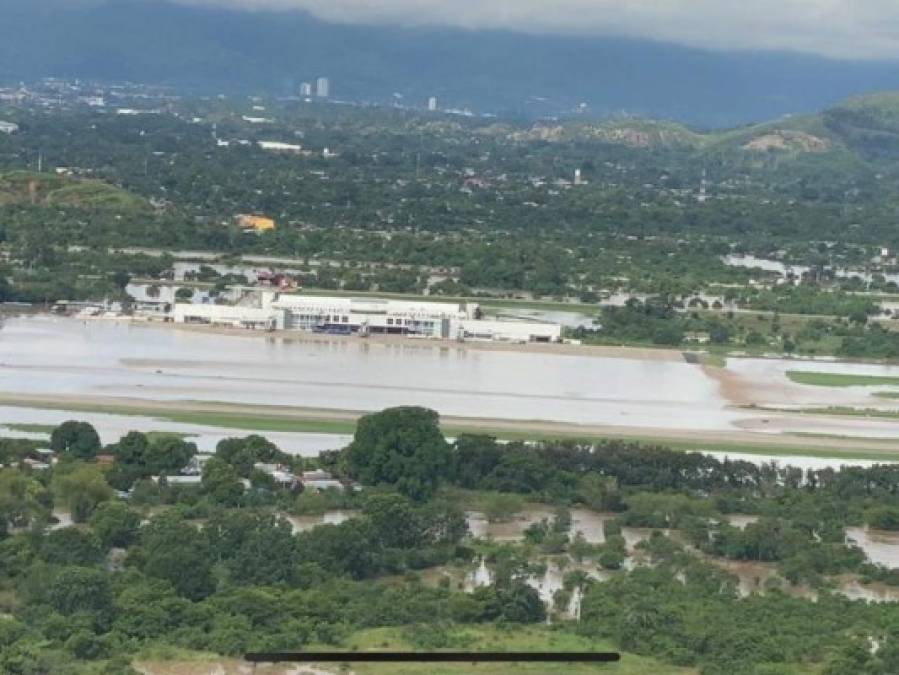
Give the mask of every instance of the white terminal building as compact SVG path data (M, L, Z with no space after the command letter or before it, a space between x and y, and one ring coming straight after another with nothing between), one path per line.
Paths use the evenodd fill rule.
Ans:
M331 334L391 334L422 338L490 340L514 342L556 342L561 340L561 325L540 322L483 320L478 304L369 298L331 297L262 291L257 306L175 303L172 320L179 323L234 327L262 330L300 330Z

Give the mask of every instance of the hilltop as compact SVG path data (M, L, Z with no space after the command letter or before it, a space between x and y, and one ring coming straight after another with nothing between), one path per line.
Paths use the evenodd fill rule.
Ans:
M99 180L76 178L71 176L23 171L0 172L0 206L19 205L50 206L62 206L98 210L127 211L137 209L144 209L150 207L146 201L122 189Z
M595 141L636 149L663 149L705 152L717 154L742 151L751 155L775 154L790 155L852 154L867 160L899 157L899 92L882 92L846 99L818 113L784 117L774 120L722 130L698 130L675 121L632 118L618 118L601 121L546 121L524 126L507 123L493 123L477 129L475 133L512 142L536 142L565 143Z

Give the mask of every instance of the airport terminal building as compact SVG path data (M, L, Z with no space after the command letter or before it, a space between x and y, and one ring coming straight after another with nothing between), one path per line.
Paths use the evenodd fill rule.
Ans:
M329 297L264 291L258 294L258 303L229 305L177 303L174 308L173 320L178 323L199 324L267 330L299 330L331 334L391 334L434 339L468 339L519 342L558 342L561 338L561 327L557 324L537 322L482 320L478 304L370 298Z

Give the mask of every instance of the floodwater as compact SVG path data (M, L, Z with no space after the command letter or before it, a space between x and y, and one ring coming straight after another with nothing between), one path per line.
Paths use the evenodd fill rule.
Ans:
M753 268L757 268L770 272L774 272L783 276L789 273L800 276L811 269L807 266L786 264L780 261L755 257L751 255L742 256L736 255L729 255L722 257L724 263L731 266ZM842 268L832 269L835 277L848 278L856 277L866 282L872 280L874 273L854 269ZM891 281L899 283L899 274L893 273L881 273L887 282Z
M880 583L863 584L856 579L849 579L839 584L838 588L838 592L853 600L865 600L871 602L895 602L899 601L899 588Z
M759 516L744 514L730 514L725 516L725 518L730 525L739 529L745 529L747 525L755 523L759 520Z
M536 506L523 510L507 520L496 522L489 522L484 514L476 511L466 512L466 519L471 535L477 538L488 538L501 542L515 542L523 540L525 530L531 525L545 519L552 520L555 511L551 508L542 506ZM569 530L569 538L573 540L577 533L581 533L587 543L600 544L605 542L604 527L605 522L616 518L618 514L597 512L582 508L570 509L572 524ZM645 528L623 527L622 533L628 549L633 550L637 543L650 537L652 530Z
M520 541L524 536L524 531L531 525L545 519L552 520L554 513L553 509L546 507L536 507L523 510L507 520L492 523L480 512L470 511L465 514L471 536L479 538L490 538L497 541ZM615 514L594 512L586 509L571 509L572 523L569 534L572 539L580 531L588 543L604 543L603 524L607 521L615 518Z
M580 603L582 594L579 588L573 589L566 606L556 607L555 594L564 588L564 581L567 574L574 571L581 571L590 579L601 581L609 578L612 574L588 563L577 563L565 557L542 560L546 570L541 574L528 575L524 581L537 591L540 598L548 608L567 618L578 618L580 614ZM493 583L494 572L482 557L473 567L466 571L444 566L429 569L421 575L425 583L436 584L443 578L449 578L452 586L468 592Z
M761 454L715 451L699 451L721 461L728 459L732 461L744 461L759 465L775 462L782 467L791 466L805 470L818 470L829 468L838 470L843 466L858 466L867 468L879 464L888 464L895 463L894 460L886 459L881 460L830 458L795 455L767 455Z
M524 531L531 525L545 519L551 519L553 515L553 510L549 508L535 508L520 512L508 519L492 522L482 513L475 511L466 512L466 519L471 535L476 538L489 538L499 541L520 541L524 536Z
M304 515L298 516L287 514L282 514L285 519L290 523L294 534L311 530L318 526L326 524L331 524L338 525L352 518L355 514L350 511L335 510L316 515Z
M870 529L866 527L846 527L846 534L847 540L856 543L867 555L871 562L893 568L899 567L899 532L895 532Z
M48 434L8 429L5 424L26 424L58 425L67 420L74 419L90 422L95 428L103 444L114 443L130 431L148 432L152 431L185 434L185 440L195 443L200 451L213 452L218 442L224 438L241 437L254 433L262 434L287 454L314 457L323 451L343 448L352 440L352 436L343 434L275 432L271 431L259 432L176 422L150 417L40 409L11 406L0 406L0 437L48 440Z
M750 394L756 404L800 407L841 406L893 409L897 407L895 402L873 397L873 393L881 391L899 391L899 387L887 384L835 387L796 384L788 379L787 371L796 371L888 377L899 377L899 366L868 363L853 363L833 361L797 359L730 358L727 362L727 371L738 377L745 388L750 389Z
M870 404L870 392L853 388L808 387L789 382L784 373L791 368L891 373L899 370L883 366L756 359L729 359L725 378L711 376L702 366L677 360L605 357L587 354L532 352L525 350L483 350L453 343L414 341L383 342L305 334L296 338L248 333L220 334L153 325L37 315L11 318L0 329L0 392L45 395L105 396L167 401L181 400L307 407L368 412L399 405L423 405L449 416L620 426L632 429L665 429L673 432L742 431L765 434L800 433L899 440L899 420L829 418L765 413L735 407L728 398L736 388L759 404L810 406ZM285 445L287 451L306 453L310 447L290 433L296 447ZM195 432L213 434L208 428Z
M718 386L700 367L685 362L469 349L452 344L412 342L388 343L326 338L315 340L253 335L223 335L125 323L37 316L10 319L0 331L0 391L41 394L100 395L166 400L183 399L258 404L273 404L370 411L401 404L423 405L456 416L697 429L725 428L742 413L726 409L727 401L718 394Z

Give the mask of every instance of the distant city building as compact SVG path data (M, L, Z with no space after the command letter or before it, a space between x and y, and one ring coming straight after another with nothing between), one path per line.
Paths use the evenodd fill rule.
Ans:
M576 168L574 175L574 185L579 185L583 184L582 171L580 168Z
M429 111L436 111L438 108L438 101L436 96L429 97L427 106Z
M10 134L17 132L19 130L19 126L14 123L6 121L0 121L0 132Z
M322 98L329 97L330 93L330 86L329 79L325 77L319 77L316 82L316 95Z
M104 97L100 96L82 96L84 97L79 97L79 101L89 106L94 107L105 107L106 103Z
M258 141L257 144L261 149L272 152L278 152L292 154L303 154L302 146L297 144L292 144L276 141Z
M307 82L303 82L300 86L300 96L304 97L308 97L312 96L312 87L311 83Z

